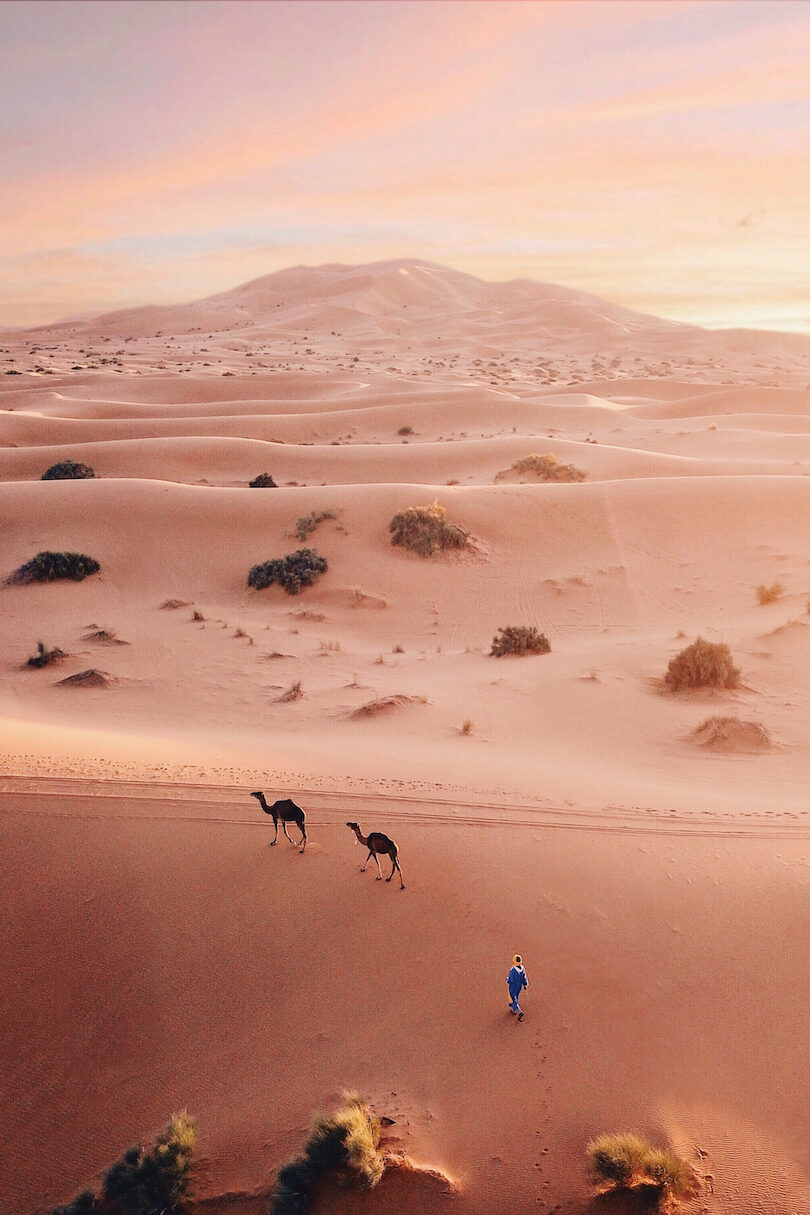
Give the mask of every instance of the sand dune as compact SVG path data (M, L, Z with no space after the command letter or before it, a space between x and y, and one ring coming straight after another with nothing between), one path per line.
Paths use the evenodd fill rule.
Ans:
M130 1142L149 1139L173 1109L188 1106L202 1122L196 1215L264 1213L277 1168L302 1143L311 1114L352 1086L392 1118L391 1147L436 1173L393 1172L373 1195L322 1195L317 1211L589 1212L583 1145L601 1130L635 1129L685 1154L707 1179L696 1207L710 1215L810 1215L808 1136L800 1065L807 1049L806 921L810 478L810 338L708 332L653 319L547 283L488 284L425 262L293 269L178 308L138 309L1 337L0 388L0 577L47 549L88 554L102 567L86 580L0 587L3 887L4 1147L0 1187L7 1208L42 1215L96 1177ZM696 636L728 644L742 677L736 690L665 691L666 664ZM390 544L392 515L437 500L469 538L468 549L425 559ZM246 586L250 568L307 544L327 558L328 571L298 596ZM268 822L247 794L258 788L306 807L308 851L268 846ZM407 888L376 883L344 823L352 819L397 839ZM541 483L507 472L518 459L551 451L587 474L578 484ZM532 658L492 658L494 632L510 624L543 631L552 651ZM522 1026L506 1013L504 974L519 948L532 980ZM65 458L91 464L97 479L42 482L44 469ZM57 665L29 668L39 641L65 652ZM777 582L785 593L763 607L755 588ZM266 470L279 487L249 490L247 481ZM302 517L313 516L306 541L294 535Z

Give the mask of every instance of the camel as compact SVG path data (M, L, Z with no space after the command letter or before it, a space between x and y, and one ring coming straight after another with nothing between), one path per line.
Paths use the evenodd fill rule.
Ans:
M400 874L401 890L405 888L401 868L398 861L398 849L396 844L385 834L378 832L372 832L367 837L363 837L358 823L354 822L345 823L354 833L361 844L370 850L364 864L361 868L361 872L365 871L369 859L373 856L377 866L378 872L377 880L382 880L382 876L379 861L379 855L391 856L392 864L391 874L385 880L390 883L396 869Z
M288 834L286 824L290 822L296 823L302 833L302 845L299 852L304 853L307 842L307 835L305 825L305 812L290 799L277 800L272 806L268 806L263 792L258 791L249 794L258 800L264 812L272 817L275 825L275 836L270 846L274 846L277 842L278 832L278 823L280 818L285 836L296 847L295 843Z

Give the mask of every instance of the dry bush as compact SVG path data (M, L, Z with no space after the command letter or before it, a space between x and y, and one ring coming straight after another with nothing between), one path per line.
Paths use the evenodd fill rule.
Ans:
M313 549L303 548L281 558L275 558L252 567L248 574L247 585L258 590L264 589L275 583L281 586L288 594L295 595L314 583L328 568L327 561Z
M774 743L769 731L759 722L747 721L731 716L711 716L699 724L691 734L692 740L698 745L711 750L726 751L763 751L773 749Z
M302 681L295 681L289 685L287 689L276 699L276 703L288 703L296 701L303 697Z
M100 566L98 562L86 555L72 552L55 552L46 550L36 554L34 558L17 569L7 580L9 584L20 585L66 579L80 582L90 575L99 572Z
M453 549L459 550L469 547L469 534L454 524L447 523L445 509L435 500L430 506L420 507L412 507L394 515L389 524L393 544L401 546L424 557L428 557L438 552Z
M276 483L273 478L269 473L261 473L249 482L249 487L256 488L273 488L277 487Z
M530 474L538 479L549 482L566 482L570 483L583 481L587 475L584 471L571 464L562 463L554 453L550 452L544 455L530 454L515 462L509 469L497 474L495 481L500 480L511 474L523 475Z
M38 641L37 646L37 654L28 658L26 666L30 668L41 669L53 663L56 663L67 657L66 653L57 647L48 649L42 641Z
M296 523L294 534L302 542L306 540L316 529L322 522L336 519L335 511L327 510L318 512L314 512L299 518Z
M188 1191L190 1166L198 1134L196 1120L183 1111L172 1116L166 1129L159 1137L150 1151L140 1147L131 1147L105 1175L100 1196L95 1196L89 1189L68 1205L56 1208L52 1215L157 1215L177 1215L184 1210L184 1199Z
M384 1171L385 1161L379 1150L381 1123L358 1094L345 1092L343 1105L330 1115L316 1116L302 1154L282 1167L278 1175L270 1206L270 1215L303 1215L310 1203L315 1185L327 1172L340 1171L349 1178L359 1177L366 1188L377 1185Z
M351 716L356 717L369 717L411 704L419 703L423 704L427 703L427 698L420 696L412 696L401 694L395 694L374 699L354 710Z
M160 606L161 610L175 610L190 605L187 601L183 601L176 598L170 598L162 603Z
M462 735L468 736L471 734L473 727L473 723L471 719L465 719L463 723L460 731Z
M784 586L780 582L775 582L769 586L762 584L756 587L756 592L758 603L762 606L772 603L784 596L785 592Z
M736 688L740 681L740 672L733 664L729 648L726 644L707 642L699 636L693 644L687 647L669 662L665 678L666 687L673 691L683 688L712 687Z
M490 654L497 657L511 655L544 654L550 652L551 648L547 638L533 626L509 626L499 628L492 642Z
M57 463L48 468L41 478L43 480L77 479L95 478L94 470L88 465L70 460L66 460Z
M85 688L108 687L111 679L104 673L94 668L90 668L67 677L57 682L56 687L74 687Z
M399 428L397 432L399 436L406 436L410 435L414 433L412 426L408 425L404 425Z
M671 1206L681 1200L692 1198L699 1191L699 1179L691 1165L671 1151L653 1147L649 1142L631 1133L603 1134L587 1144L586 1150L594 1183L599 1193L617 1190L634 1190L648 1188L656 1206Z

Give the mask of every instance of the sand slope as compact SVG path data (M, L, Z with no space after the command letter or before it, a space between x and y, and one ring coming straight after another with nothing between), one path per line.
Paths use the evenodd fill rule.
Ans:
M235 1215L264 1211L277 1167L302 1142L311 1114L354 1086L394 1120L390 1145L450 1177L394 1174L374 1196L341 1193L339 1211L590 1211L583 1145L600 1130L635 1129L676 1147L709 1177L695 1210L810 1213L804 1083L807 925L810 577L810 341L776 335L714 334L645 317L549 284L486 284L423 262L363 267L298 268L177 309L141 309L1 338L0 385L0 577L45 549L87 552L102 568L84 582L0 587L0 831L3 841L3 1108L8 1110L0 1177L4 1208L42 1215L100 1173L129 1142L150 1138L178 1106L198 1114L203 1131L196 1181L199 1210ZM390 545L391 515L437 499L472 539L469 551L426 560ZM743 678L737 690L665 694L666 663L697 635L729 645ZM246 587L248 569L305 543L328 558L328 573L298 597ZM311 841L306 853L268 845L271 827L247 793L260 788L306 807ZM344 823L351 818L397 838L408 889L375 882ZM495 630L511 623L537 626L552 644L544 657L498 660L488 654ZM550 452L587 474L578 484L545 483L506 472L523 456ZM514 950L524 953L531 981L523 1026L508 1016L504 980ZM42 482L46 467L66 457L91 464L96 480ZM25 668L39 641L66 651L57 667ZM330 512L304 542L294 536L298 519ZM103 672L103 686L60 684L88 668ZM778 582L785 593L760 607L755 588ZM715 747L710 717L733 718ZM265 470L279 488L247 488ZM391 697L388 712L357 711Z

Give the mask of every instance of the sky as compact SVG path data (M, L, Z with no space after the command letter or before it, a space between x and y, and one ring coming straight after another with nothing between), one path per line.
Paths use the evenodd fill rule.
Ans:
M810 0L305 0L0 0L0 326L30 325L144 303L180 302L214 293L290 265L421 257L492 280L527 277L586 290L640 311L711 326L748 326L810 332Z

